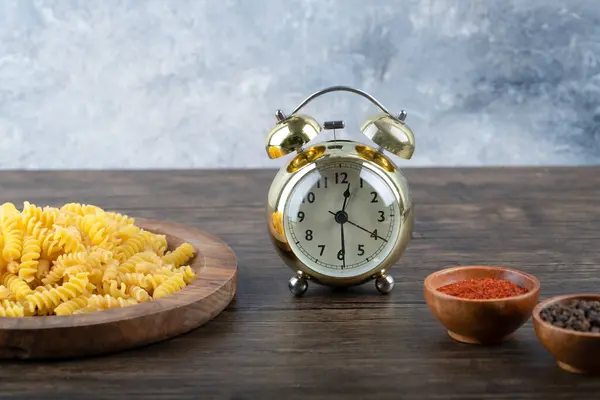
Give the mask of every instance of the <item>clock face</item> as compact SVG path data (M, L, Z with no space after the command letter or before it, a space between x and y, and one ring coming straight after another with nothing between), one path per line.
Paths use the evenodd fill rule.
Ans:
M324 275L336 277L350 277L359 275L374 269L382 262L394 247L400 227L400 207L396 196L386 181L370 169L357 162L347 161L337 161L320 165L303 177L295 186L290 195L284 213L284 222L289 244L301 261L314 271Z

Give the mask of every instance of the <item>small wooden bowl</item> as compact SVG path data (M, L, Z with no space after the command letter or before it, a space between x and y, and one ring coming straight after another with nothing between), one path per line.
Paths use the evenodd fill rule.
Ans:
M487 266L463 266L445 269L429 275L424 282L424 294L427 305L435 317L447 328L449 336L460 342L475 344L489 344L505 341L528 320L539 298L540 283L537 278L524 272L507 268ZM491 278L507 280L527 289L527 293L509 298L477 300L460 298L439 292L437 288L463 280L474 278Z
M540 312L546 307L556 303L566 303L574 299L600 301L600 294L573 294L553 297L540 302L535 308L532 313L534 327L538 338L542 344L555 358L559 367L567 371L577 373L600 374L600 333L583 332L560 328L542 320Z

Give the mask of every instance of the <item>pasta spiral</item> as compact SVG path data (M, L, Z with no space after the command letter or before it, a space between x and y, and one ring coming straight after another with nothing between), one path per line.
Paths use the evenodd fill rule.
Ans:
M84 296L80 296L72 299L59 305L53 310L56 315L69 315L74 313L75 311L85 307L88 305L88 297Z
M57 244L57 246L67 253L80 252L85 251L85 247L83 243L81 234L75 227L71 227L67 228L59 226L55 228L53 239Z
M9 272L5 272L0 278L2 284L10 290L14 295L17 301L24 301L28 295L32 293L32 289L28 286L26 282L14 274Z
M35 219L31 219L27 222L24 218L22 221L22 225L24 229L24 235L32 236L41 241L41 236L47 230L43 226L41 222Z
M19 278L20 278L27 282L33 281L36 277L37 272L38 260L40 257L41 249L39 241L35 237L27 236L24 241L22 255L18 273Z
M42 259L38 261L37 267L36 278L41 281L45 278L48 273L50 269L50 261L46 259Z
M155 235L149 232L145 231L141 233L146 237L147 246L149 246L157 255L162 256L164 255L167 249L168 245L165 235Z
M110 219L121 225L133 225L135 222L134 218L129 217L129 216L116 213L112 212L105 212L105 216Z
M19 211L18 210L15 206L14 204L7 202L3 203L0 207L0 223L4 223L6 220L12 216L19 215ZM27 204L29 203L24 203Z
M48 290L37 291L27 296L26 299L29 306L29 311L33 312L37 311L38 314L44 314L52 312L62 302L66 302L84 293L89 282L87 273L80 273L62 285Z
M180 271L185 282L187 284L191 283L196 277L196 275L192 268L189 266L183 266L178 269Z
M4 235L2 234L1 225L0 226L0 249L3 249L4 247ZM3 257L2 258L0 253L0 271L2 271L7 264Z
M110 282L104 282L102 287L102 291L104 295L109 295L116 298L121 297L125 298L128 297L125 284L121 283L120 286L115 280Z
M40 242L42 251L40 256L49 260L55 260L59 255L60 251L60 247L58 242L54 238L54 231L46 228L42 229L37 237Z
M26 201L24 204L22 215L23 222L29 221L30 219L34 219L41 222L42 225L46 228L52 228L59 214L59 210L53 207L44 207L43 209L32 204Z
M45 284L51 284L56 283L61 281L66 272L68 268L84 265L86 261L86 252L81 252L79 253L74 253L64 254L58 257L54 264L52 269L42 281Z
M105 211L97 206L79 203L68 203L58 208L50 206L40 207L25 201L21 212L11 203L0 204L0 317L14 317L80 314L130 306L160 298L182 289L196 278L196 272L186 263L195 256L195 248L188 242L170 250L166 235L153 233L135 225L135 219L123 214Z
M140 286L148 292L153 293L154 289L165 281L166 277L161 275L148 275L140 273L127 273L119 276L119 281L123 283L128 286L133 285Z
M162 257L164 264L171 264L177 267L184 265L188 260L192 258L195 253L195 249L191 244L187 243L183 243L173 251L169 253Z
M127 240L133 237L140 232L140 228L134 225L121 225L118 229L116 233L116 236L120 243L122 243Z
M146 290L138 286L130 286L128 289L128 294L138 302L143 302L150 301L152 298Z
M0 300L0 317L21 317L25 316L25 311L23 306L19 304L13 302L9 300Z
M92 295L89 300L88 305L91 307L102 310L117 308L125 307L137 304L137 302L135 299L127 298L116 298L111 296L107 294L103 296L99 295Z
M68 203L63 205L60 209L63 213L68 213L83 216L90 214L95 214L102 211L99 207L91 205L76 203Z
M2 253L4 260L8 262L15 261L20 258L22 249L22 237L21 220L18 215L13 215L5 219L1 226L4 239L4 247Z
M50 290L58 286L58 285L47 284L45 285L40 285L35 288L34 291L41 292L45 291Z
M14 296L10 290L5 286L4 285L0 285L0 300L7 299L11 300L12 298L13 300Z
M127 240L121 245L116 247L115 252L117 258L122 261L127 259L140 252L144 250L146 245L146 239L143 233L138 232L133 236Z
M99 217L98 215L89 214L82 217L77 220L78 228L89 237L91 244L102 248L111 249L114 245L113 240L114 240L113 236L114 232L111 228L111 223Z
M107 263L106 268L104 271L102 279L104 282L109 281L113 281L117 278L118 270L118 261L114 260L111 260L111 262Z
M162 262L161 258L157 255L149 251L138 253L130 257L124 262L120 266L118 270L121 274L136 272L144 272L148 269L156 269ZM151 265L156 267L149 267L147 264ZM140 267L143 263L144 267Z
M166 280L157 287L156 288L153 293L153 298L155 299L166 296L175 292L181 289L186 286L186 284L183 277L183 273L177 273Z

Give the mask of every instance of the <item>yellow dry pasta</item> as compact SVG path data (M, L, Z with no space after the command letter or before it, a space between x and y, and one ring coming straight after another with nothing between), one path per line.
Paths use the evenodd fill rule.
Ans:
M4 220L1 226L4 239L4 246L2 252L2 256L6 262L16 261L21 257L22 245L22 227L21 220L18 215L11 215Z
M180 272L172 276L167 279L156 288L153 293L153 298L158 298L166 296L175 292L181 289L187 285L184 280L183 273Z
M0 300L2 300L6 299L10 300L14 299L14 295L12 293L6 286L2 285L0 285Z
M196 272L187 264L196 254L195 248L188 242L169 250L166 235L155 234L135 225L135 218L115 212L108 212L97 206L79 203L68 203L58 207L46 206L40 207L25 201L20 212L14 204L7 202L0 205L0 317L13 317L63 315L80 314L130 306L164 297L182 289L196 278Z
M54 309L54 313L57 315L66 315L73 314L74 311L84 308L88 305L89 298L85 295L81 295L61 304Z
M16 300L20 302L25 300L28 295L32 293L32 289L28 286L26 282L14 274L7 271L0 278L0 280L5 287L7 287L14 296Z
M107 294L103 296L99 295L92 295L89 300L88 305L93 308L102 310L125 307L137 304L138 302L133 298L122 298L120 297L116 298L111 296Z
M142 288L138 286L133 285L128 288L128 294L133 298L139 303L140 302L150 301L152 298L147 291Z
M0 300L0 317L25 317L25 311L23 306L19 304L13 302L9 300Z
M20 265L18 268L18 276L27 282L31 282L36 278L41 250L40 242L34 236L27 236L24 241Z
M172 264L176 267L179 267L185 264L194 255L195 251L194 247L188 243L184 243L172 251L161 258L165 264Z

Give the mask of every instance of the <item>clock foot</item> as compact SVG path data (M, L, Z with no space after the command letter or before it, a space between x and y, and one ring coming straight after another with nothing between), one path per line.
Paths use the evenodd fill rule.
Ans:
M394 279L392 276L383 274L385 275L381 275L376 279L375 284L376 288L380 293L384 294L388 294L393 290L395 283Z
M308 288L308 284L307 280L303 277L297 276L295 276L290 279L288 283L288 287L290 291L293 295L297 297L301 296L306 292Z

